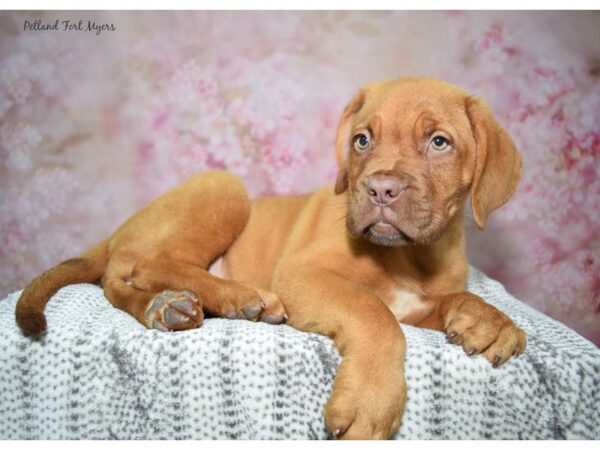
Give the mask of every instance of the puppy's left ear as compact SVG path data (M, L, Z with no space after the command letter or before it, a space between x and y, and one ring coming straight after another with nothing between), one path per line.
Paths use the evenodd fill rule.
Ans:
M352 120L356 114L364 104L367 92L363 89L356 94L344 109L338 126L336 138L336 157L338 165L338 173L335 185L335 194L340 194L346 191L348 187L348 179L347 164L351 143Z
M483 229L489 214L507 202L516 190L521 176L521 159L512 140L504 128L499 125L495 119L489 106L482 100L476 97L469 97L466 101L466 111L470 121L476 143L476 158L475 169L470 192L474 219L479 229Z

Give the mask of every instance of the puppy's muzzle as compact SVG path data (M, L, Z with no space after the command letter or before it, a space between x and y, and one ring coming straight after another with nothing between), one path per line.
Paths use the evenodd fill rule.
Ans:
M386 174L374 174L370 176L365 188L370 202L377 206L388 206L395 202L406 187L397 176Z

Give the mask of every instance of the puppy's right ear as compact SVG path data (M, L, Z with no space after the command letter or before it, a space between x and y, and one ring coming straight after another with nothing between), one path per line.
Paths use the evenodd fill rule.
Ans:
M364 89L355 95L345 108L341 116L337 131L336 142L336 156L338 167L338 173L335 185L335 194L341 194L347 190L349 182L348 178L347 163L348 158L351 147L351 140L352 122L356 114L365 103L366 93Z

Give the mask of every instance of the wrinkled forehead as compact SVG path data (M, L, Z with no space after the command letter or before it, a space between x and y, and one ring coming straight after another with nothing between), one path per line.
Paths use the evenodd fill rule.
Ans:
M412 129L416 126L424 128L442 123L449 122L460 126L469 125L465 110L465 103L468 96L465 92L453 86L434 80L420 80L416 81L401 81L381 83L367 86L365 90L365 101L355 118L355 126L366 126L375 121L378 126L389 129L394 128L408 128Z

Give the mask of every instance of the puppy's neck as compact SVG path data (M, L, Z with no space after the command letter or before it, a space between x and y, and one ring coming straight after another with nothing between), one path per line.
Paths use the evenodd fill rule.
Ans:
M467 265L466 250L464 231L464 207L457 211L449 222L447 227L439 238L429 245L418 245L407 247L407 249L418 266L425 272L431 274L437 273L441 270L446 270L453 266L460 265Z
M460 208L450 220L447 227L438 239L427 245L417 244L395 247L385 247L366 242L362 239L354 245L355 254L369 254L376 264L384 267L389 272L404 272L408 269L418 271L414 274L419 277L432 278L442 274L446 277L451 277L454 272L459 279L465 278L468 266L466 255L466 250L464 232L464 208Z

